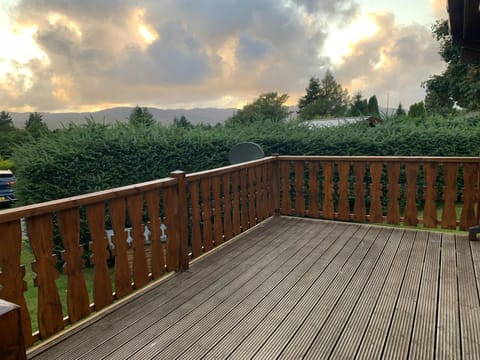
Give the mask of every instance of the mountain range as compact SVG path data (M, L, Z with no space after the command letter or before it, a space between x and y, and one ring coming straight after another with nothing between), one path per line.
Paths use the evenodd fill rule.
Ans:
M108 124L118 122L127 122L129 116L133 109L132 107L117 107L93 112L74 112L58 113L40 112L44 121L50 129L54 129L64 127L72 123L77 124L86 123L88 119L92 118L97 122ZM233 108L205 108L183 109L163 109L148 107L149 111L157 121L163 124L169 124L173 122L174 117L180 118L183 114L192 124L215 124L224 121L233 115L237 110ZM14 126L18 128L23 128L30 114L31 113L8 112L12 118Z

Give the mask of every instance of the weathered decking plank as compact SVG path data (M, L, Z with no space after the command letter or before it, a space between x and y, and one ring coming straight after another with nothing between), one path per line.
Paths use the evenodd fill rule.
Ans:
M436 322L438 297L438 283L440 267L441 233L429 233L420 289L417 302L417 308L410 347L410 357L413 359L434 359L435 351Z
M80 327L72 333L59 337L54 346L36 350L28 357L36 359L247 359L308 358L312 359L429 358L452 358L473 359L480 358L480 303L479 299L480 243L469 243L466 236L370 226L366 225L291 218L273 218L192 264L187 272L177 274Z

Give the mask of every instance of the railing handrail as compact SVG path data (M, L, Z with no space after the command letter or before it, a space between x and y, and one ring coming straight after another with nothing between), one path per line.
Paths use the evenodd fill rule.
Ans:
M137 194L141 192L169 187L177 185L178 180L172 177L167 177L161 179L105 190L59 199L49 201L5 210L0 213L0 223L16 220L20 218L35 216L76 207L94 204L118 198Z
M414 163L434 162L435 163L479 163L480 157L447 157L425 156L319 156L315 155L309 156L298 156L280 155L278 160L295 161L340 161L363 162L391 162Z

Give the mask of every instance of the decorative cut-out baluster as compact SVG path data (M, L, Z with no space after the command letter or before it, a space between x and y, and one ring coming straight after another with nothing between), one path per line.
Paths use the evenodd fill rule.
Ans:
M214 215L214 239L215 245L220 245L223 241L223 228L221 199L220 186L220 176L214 176L212 180L212 188L214 203L214 207L213 211Z
M383 222L383 213L381 200L382 198L382 185L381 180L383 167L383 163L379 162L372 162L369 167L370 171L371 182L370 187L370 214L369 221L372 223L379 223Z
M339 162L338 165L339 182L338 185L338 218L342 220L350 220L349 191L349 186L350 162Z
M404 224L410 226L417 226L418 222L417 199L417 179L419 167L419 163L405 163L406 179L406 205L404 215Z
M25 275L25 266L20 264L21 252L22 236L20 219L12 222L0 223L0 232L2 247L0 253L0 298L18 305L21 307L22 330L26 346L31 346L33 343L31 321L25 299L24 293L27 289L27 284L23 279Z
M189 188L191 203L191 223L192 233L191 237L192 257L196 258L202 254L202 243L200 223L201 223L201 215L199 193L199 185L197 181L195 181L189 184Z
M310 161L308 165L309 177L309 205L308 214L310 217L317 218L320 216L319 205L319 184L318 179L319 167L319 163L314 161Z
M355 184L354 189L355 196L354 209L354 220L359 221L365 221L366 208L365 205L365 186L364 179L366 170L366 166L365 162L354 163Z
M178 198L176 190L174 187L169 187L164 192L166 220L165 218L167 230L167 271L178 271L180 266L180 261L179 257L180 253L180 235L177 216L178 212Z
M471 226L475 225L478 220L475 215L476 189L478 178L478 164L463 164L463 176L464 180L463 197L464 204L463 205L460 222L460 226L461 230L467 230Z
M76 322L90 314L89 299L85 279L83 274L84 262L82 257L83 253L83 248L80 244L80 217L78 208L69 209L61 211L57 214L60 231L64 246L64 251L62 255L64 262L64 271L67 275L68 279L67 298L67 304L69 319L72 323Z
M295 179L295 214L299 216L304 216L305 212L305 207L304 184L304 161L297 161L294 163Z
M323 163L323 195L324 195L322 207L322 216L327 219L334 219L334 197L333 199L334 191L334 184L333 175L334 167L333 162L329 161Z
M256 223L256 197L255 180L256 182L255 169L253 168L249 168L247 169L248 175L248 215L249 227L253 227Z
M437 167L437 163L424 163L425 181L425 185L424 189L425 199L425 204L423 220L424 227L428 228L432 228L436 227L438 223L436 209L436 189Z
M244 231L248 229L248 199L247 176L247 170L243 168L240 172L241 195L241 221L242 231Z
M398 184L400 173L400 162L395 162L387 164L388 182L388 198L387 219L387 223L392 224L400 224L400 212L398 200L400 196L399 182Z
M452 229L456 229L456 210L455 203L457 199L457 185L458 169L458 165L453 163L447 163L443 165L444 173L445 184L444 189L444 204L441 223L442 228Z
M143 210L143 199L142 194L135 194L127 198L129 218L132 226L131 234L133 238L133 276L134 284L137 289L143 287L148 283L149 279L148 272L149 274L145 250L145 236L144 238L145 228L142 220Z
M105 208L103 203L96 204L90 205L87 208L87 216L88 224L92 241L90 245L90 250L92 251L91 262L94 266L94 285L93 290L95 310L99 310L109 305L113 302L112 285L107 262L110 256L108 240L105 235Z
M290 162L286 161L281 161L281 192L282 190L281 199L282 199L281 206L281 215L289 215L293 214L291 203L290 170Z
M225 240L229 240L233 237L232 220L232 208L231 191L230 184L231 186L230 178L230 174L225 174L222 178L223 189L224 197L224 232Z
M27 218L27 231L36 260L32 263L32 268L36 275L34 283L38 290L38 323L41 338L45 338L58 332L64 328L63 316L61 303L55 281L59 276L56 266L56 257L53 253L53 226L51 214L46 214Z
M160 194L158 190L152 190L145 193L147 205L149 220L148 226L150 231L151 250L151 269L153 278L155 279L161 276L165 271L165 257L162 244L161 243L161 224L159 211L160 209Z
M241 192L239 186L239 173L235 171L232 175L232 180L233 202L232 220L233 226L233 235L238 235L241 231L241 217L240 200L240 196Z
M206 178L201 181L202 200L203 218L203 241L204 251L206 252L210 251L213 247L213 235L211 218L212 214L211 197L211 178Z
M117 298L121 298L131 293L132 289L131 275L128 262L127 249L127 238L128 236L125 230L126 210L125 198L117 198L110 201L109 207L114 234L112 238L114 244L115 266L115 292Z

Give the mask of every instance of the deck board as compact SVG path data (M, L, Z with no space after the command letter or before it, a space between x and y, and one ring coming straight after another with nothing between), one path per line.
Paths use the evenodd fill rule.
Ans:
M283 359L300 358L315 359L426 358L473 359L480 358L480 303L479 299L480 243L469 243L467 236L355 224L282 217L277 217L267 221L225 244L211 254L195 261L187 272L177 274L120 304L108 312L30 353L30 359Z

